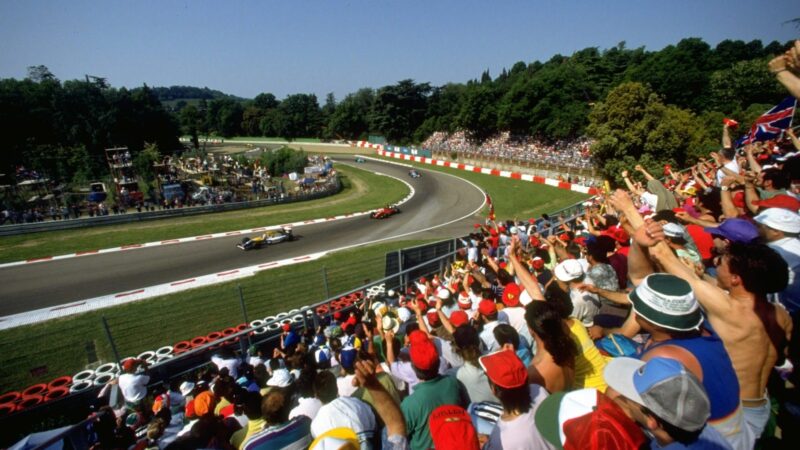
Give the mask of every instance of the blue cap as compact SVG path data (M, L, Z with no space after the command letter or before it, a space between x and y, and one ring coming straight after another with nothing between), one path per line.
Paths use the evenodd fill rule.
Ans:
M722 237L732 242L745 243L751 243L756 240L759 236L758 230L756 226L747 220L735 218L725 219L718 227L707 227L703 230L710 234Z
M339 360L340 364L344 369L348 370L354 368L357 351L354 347L347 347L342 349L339 356Z
M626 357L618 357L610 360L604 371L604 377L609 387L631 400L647 408L654 414L663 420L683 430L692 432L702 429L710 415L710 402L702 383L677 360L657 357L646 362Z

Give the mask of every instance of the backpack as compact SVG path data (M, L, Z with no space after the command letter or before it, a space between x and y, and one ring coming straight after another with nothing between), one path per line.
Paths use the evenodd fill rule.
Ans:
M622 334L614 333L599 339L596 343L596 345L601 352L606 356L617 357L623 356L628 357L633 357L639 353L639 344Z

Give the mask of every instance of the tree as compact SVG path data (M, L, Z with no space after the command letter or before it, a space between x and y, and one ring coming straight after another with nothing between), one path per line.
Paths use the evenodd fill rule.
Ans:
M460 128L468 131L473 138L481 142L496 132L497 128L497 115L495 94L490 84L480 83L482 84L472 84L468 86L461 105L461 109L457 118L457 123Z
M266 111L272 109L277 108L280 102L276 98L272 93L261 93L254 98L253 105L263 111Z
M649 88L640 83L628 83L619 85L611 91L605 101L597 104L589 115L590 122L587 131L596 141L591 150L595 162L607 178L621 182L620 173L622 169L630 169L636 164L641 164L654 173L660 173L664 164L683 166L692 150L708 145L708 136L699 132L700 120L690 111L673 106L664 105L661 99Z
M382 133L391 143L405 143L409 142L417 128L423 123L427 109L427 96L431 90L430 83L416 83L410 79L399 81L396 85L385 86L379 89L369 115L370 129Z
M199 110L194 105L190 105L180 110L179 117L182 133L190 135L192 144L195 149L199 149L199 141L198 137L199 131L202 125L202 116Z
M698 38L682 39L676 46L669 46L660 51L649 55L641 64L631 67L627 74L628 80L642 82L648 84L669 103L699 111L705 109L708 103L707 90L710 72L714 62L709 45Z
M312 94L296 94L288 96L282 101L277 109L283 117L283 131L280 135L290 140L300 137L316 137L320 135L322 122L322 117L316 95Z
M375 94L372 89L364 88L353 94L349 94L337 105L335 110L329 118L327 124L328 133L333 137L349 139L364 139L368 136L369 129L368 114L372 106L375 99Z
M767 65L768 60L763 58L736 62L728 68L713 72L710 78L710 106L716 110L728 113L740 112L752 103L769 103L782 97L784 90L774 77L769 74Z
M307 163L307 154L303 151L297 151L285 146L281 148L264 153L260 156L261 166L266 168L269 173L273 176L281 176L293 172L302 172Z
M27 78L35 83L50 82L58 82L58 80L50 70L44 65L38 65L36 66L30 66L26 69L28 74Z

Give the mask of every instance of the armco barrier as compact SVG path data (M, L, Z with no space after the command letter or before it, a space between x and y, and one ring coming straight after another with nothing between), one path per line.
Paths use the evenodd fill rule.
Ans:
M274 198L251 201L179 208L145 212L137 212L113 215L33 223L0 226L0 236L6 236L60 230L92 227L153 220L202 214L229 211L310 200L326 197L338 193L341 189L341 182L336 176L333 182L326 185L325 190L303 195L289 196L282 198Z

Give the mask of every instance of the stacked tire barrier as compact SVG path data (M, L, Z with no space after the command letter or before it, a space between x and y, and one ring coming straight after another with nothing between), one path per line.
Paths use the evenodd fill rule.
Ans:
M303 325L316 314L322 316L350 308L363 298L363 294L359 292L350 294L314 308L307 306L241 324L218 331L213 331L206 334L155 349L142 352L135 356L123 358L121 363L132 358L143 360L152 366L163 363L175 357L205 346L207 350L216 350L225 346L239 343L240 337L230 337L249 330L245 335L259 341L279 332L281 325L287 323L294 328ZM110 362L101 365L94 369L87 369L70 376L61 376L49 382L32 385L21 392L15 391L0 395L0 418L55 400L103 386L116 379L121 373L120 363ZM369 293L373 295L379 291L373 290Z

